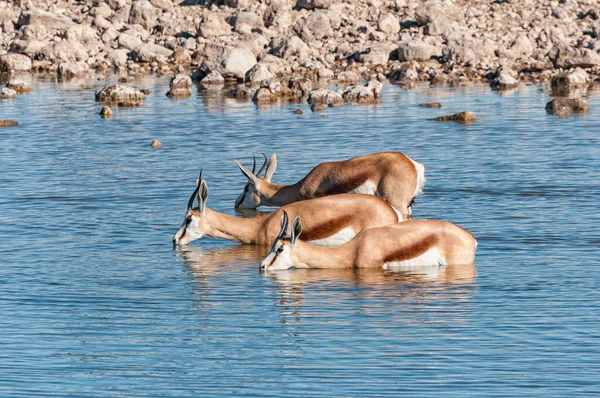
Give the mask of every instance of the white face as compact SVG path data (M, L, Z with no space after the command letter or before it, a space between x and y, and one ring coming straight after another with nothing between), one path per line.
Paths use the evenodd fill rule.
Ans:
M293 262L291 258L292 244L288 241L282 241L281 239L277 239L274 244L271 250L265 259L261 262L260 266L261 270L268 271L280 270L284 270L292 268L295 268L295 264Z
M235 204L235 208L248 209L255 209L260 206L260 196L257 188L255 184L249 181L244 188L244 192L237 197Z
M202 226L202 216L198 210L194 209L195 210L188 211L182 225L173 238L173 243L177 245L186 245L193 241L203 237L205 233Z

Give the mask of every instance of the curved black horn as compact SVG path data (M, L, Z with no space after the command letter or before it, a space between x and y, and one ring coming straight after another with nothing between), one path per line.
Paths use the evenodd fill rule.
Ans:
M253 155L253 163L252 174L257 175L255 174L256 166L256 157L257 156Z
M201 169L198 180L197 179L196 187L190 198L188 202L188 207L187 205L188 210L191 210L193 207L194 200L195 200L198 194L202 178L202 172L203 170Z
M289 217L286 211L284 209L283 212L281 225L281 229L277 239L281 239L285 237L289 223Z
M265 168L267 164L268 160L265 154L263 152L262 154L264 158L264 162L262 166L259 170L257 174L254 174L258 177L261 178L260 174L262 173Z

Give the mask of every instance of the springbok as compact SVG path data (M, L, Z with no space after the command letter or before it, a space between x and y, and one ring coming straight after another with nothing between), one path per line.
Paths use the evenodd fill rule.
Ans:
M317 245L337 245L347 242L364 229L391 224L399 221L398 215L390 205L382 199L368 195L358 195L350 194L319 198L290 204L278 210L252 218L239 218L223 214L207 208L208 188L206 181L202 179L202 171L194 191L188 202L185 220L173 239L174 245L187 244L204 236L208 236L233 240L246 244L271 244L278 235L281 215L284 210L289 214L302 217L306 223L303 239ZM192 207L197 199L199 207Z
M399 152L383 152L353 158L342 161L320 163L296 184L284 186L272 183L271 180L277 166L277 158L275 153L267 160L265 154L265 162L258 173L254 174L257 159L251 172L237 161L238 166L248 181L235 203L235 208L256 208L260 206L281 206L298 201L342 193L360 193L374 195L384 199L400 212L404 220L411 218L414 198L421 193L425 183L424 166ZM261 179L260 174L266 166L265 176Z
M347 243L333 248L318 247L297 240L303 231L300 217L295 218L290 236L286 235L289 222L287 213L283 212L280 232L273 244L271 250L260 266L262 270L277 270L293 268L402 268L447 265L462 265L473 264L477 243L471 233L452 223L438 220L411 220L386 226L364 230Z

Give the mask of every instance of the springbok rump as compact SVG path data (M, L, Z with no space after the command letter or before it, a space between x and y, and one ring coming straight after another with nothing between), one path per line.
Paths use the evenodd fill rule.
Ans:
M254 174L256 162L251 172L237 161L238 166L248 181L235 203L235 208L256 208L260 206L283 206L294 202L342 193L359 193L373 195L380 197L392 205L402 216L404 220L411 218L413 199L421 193L425 183L424 166L399 152L383 152L353 158L348 160L322 163L313 168L305 177L295 184L284 186L272 183L271 180L277 166L277 158L275 153L267 160L265 155L265 162L258 173ZM260 174L266 167L265 174L261 179Z
M305 232L302 239L316 245L338 245L347 242L364 229L397 223L400 219L394 209L385 201L374 196L349 194L326 197L289 204L275 211L252 218L239 218L223 214L207 208L208 186L201 173L195 189L188 202L185 220L173 238L173 244L183 245L205 236L234 240L246 244L271 244L278 235L280 226L280 220L284 211L293 216L301 216L305 223ZM197 199L198 207L193 206Z
M475 238L470 232L452 223L438 220L411 220L386 226L364 230L351 240L343 245L331 248L318 247L298 240L303 228L300 216L295 218L290 235L287 235L289 220L288 216L284 211L280 231L273 244L271 250L260 266L262 270L279 270L293 268L402 268L444 265L464 265L473 264L477 245Z

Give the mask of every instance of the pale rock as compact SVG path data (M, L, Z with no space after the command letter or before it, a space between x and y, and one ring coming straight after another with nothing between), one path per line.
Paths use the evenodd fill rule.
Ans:
M450 0L428 0L415 8L414 14L416 22L421 26L425 25L437 18L438 16L443 15L450 21L464 22L464 14L462 10L454 4L454 2Z
M138 62L151 62L156 61L163 62L172 55L173 51L164 47L163 46L151 43L143 43L132 51L130 55L132 59L136 60Z
M283 41L277 46L272 50L272 54L281 58L288 59L293 56L302 59L308 57L311 52L309 46L297 36L291 36Z
M400 30L400 24L397 18L393 15L389 13L384 13L386 14L381 14L378 20L377 25L378 30L385 33L389 35L393 35L397 34Z
M499 89L508 89L513 88L518 86L519 82L515 77L516 73L508 68L504 67L500 67L496 72L494 79L492 81L491 85Z
M374 65L384 65L388 63L390 56L394 50L394 45L386 44L382 44L380 45L372 46L363 51L357 52L355 55L355 60L362 63Z
M43 40L47 37L47 32L46 28L42 25L25 25L20 28L19 33L19 37L24 40Z
M576 69L570 72L563 73L553 78L551 82L551 86L568 91L570 88L581 87L587 86L590 80L586 71L581 68L577 67Z
M305 41L322 40L323 38L331 36L332 32L331 24L328 16L326 12L322 11L314 11L305 19L300 32L302 39Z
M451 30L452 26L452 22L444 14L440 14L425 25L424 33L428 35L442 35L447 32Z
M316 9L324 9L329 8L332 2L331 0L298 0L296 3L296 8L301 9L313 10Z
M559 117L568 117L575 113L585 113L589 111L589 104L586 100L577 98L556 98L546 104L546 111L550 114L555 115Z
M359 75L351 71L342 71L344 72L340 72L337 76L337 80L341 82L358 82L360 79Z
M257 104L262 103L270 103L275 102L278 100L278 96L273 93L269 90L269 88L264 87L260 87L255 93L252 99L253 102Z
M142 44L142 40L137 37L125 33L121 33L118 38L118 42L117 40L119 46L129 50L133 50L135 49Z
M113 28L113 24L111 22L100 16L96 16L92 21L92 26L104 31L105 30L111 28Z
M237 30L238 24L244 24L248 25L252 28L256 28L264 26L263 20L260 16L253 12L245 11L240 11L235 16L235 25Z
M291 79L289 83L290 95L294 98L300 99L308 97L312 89L312 83L310 79L304 78Z
M274 75L272 74L267 66L261 63L257 63L247 72L245 77L245 81L255 84L257 84L265 80L270 80L274 78Z
M16 91L9 88L3 87L5 88L0 89L0 100L4 100L13 99L17 98L17 93Z
M58 75L62 77L66 77L80 75L87 73L89 70L89 65L83 61L77 62L63 62L58 65Z
M221 17L217 15L209 14L204 17L202 22L199 27L199 32L198 32L201 37L207 38L230 35L231 33L231 26Z
M88 59L88 55L86 49L80 42L72 40L66 40L51 44L42 49L41 53L46 60L57 62L84 61Z
M164 12L171 12L174 10L174 6L172 0L150 0L150 2L155 8Z
M109 5L105 3L101 2L96 6L94 7L90 10L90 15L95 16L100 16L104 18L108 18L112 15L113 11Z
M156 24L156 20L158 15L158 10L154 8L150 2L146 0L137 0L132 3L129 13L128 24L138 24L143 26L147 29L152 28Z
M77 24L72 26L67 29L65 33L65 39L70 40L76 41L85 42L89 40L98 38L97 31L90 26L86 25L81 25Z
M322 68L318 69L317 75L320 80L329 80L333 78L334 77L334 73L333 70L326 68Z
M585 68L600 66L600 54L596 51L587 48L577 49L568 48L559 50L557 55L554 58L554 63L557 68L574 68L576 67Z
M243 48L236 48L231 51L231 53L224 58L221 64L222 68L222 75L226 77L230 76L239 79L244 79L247 73L257 62L256 58L250 50Z
M121 49L118 49L110 51L107 56L108 61L116 68L125 67L127 64L128 57L130 50L125 48Z
M26 25L43 25L47 30L54 29L66 29L72 25L73 25L73 21L69 17L34 8L27 10L23 10L20 15L17 24L21 26Z
M26 82L22 80L10 80L6 85L6 87L15 91L19 94L30 92L32 90L29 84Z
M214 71L215 72L211 72L204 77L201 81L202 86L203 85L223 85L225 81L225 80L222 75L218 72Z
M437 54L438 52L435 47L423 41L415 39L411 41L400 43L400 44L397 50L398 59L401 61L425 61L431 59L431 57Z
M118 84L113 85L105 87L97 91L95 95L95 100L99 102L107 102L130 101L144 101L146 97L142 92L132 87Z
M324 88L311 91L308 97L308 102L313 105L320 104L325 104L331 106L339 106L343 104L343 99L341 94L329 89Z
M170 81L169 86L171 89L176 88L185 88L190 89L192 86L192 80L189 75L182 74L178 74L174 76L173 76Z
M12 53L8 53L0 56L0 72L23 71L29 71L32 67L32 63L31 59L27 56L22 54Z

